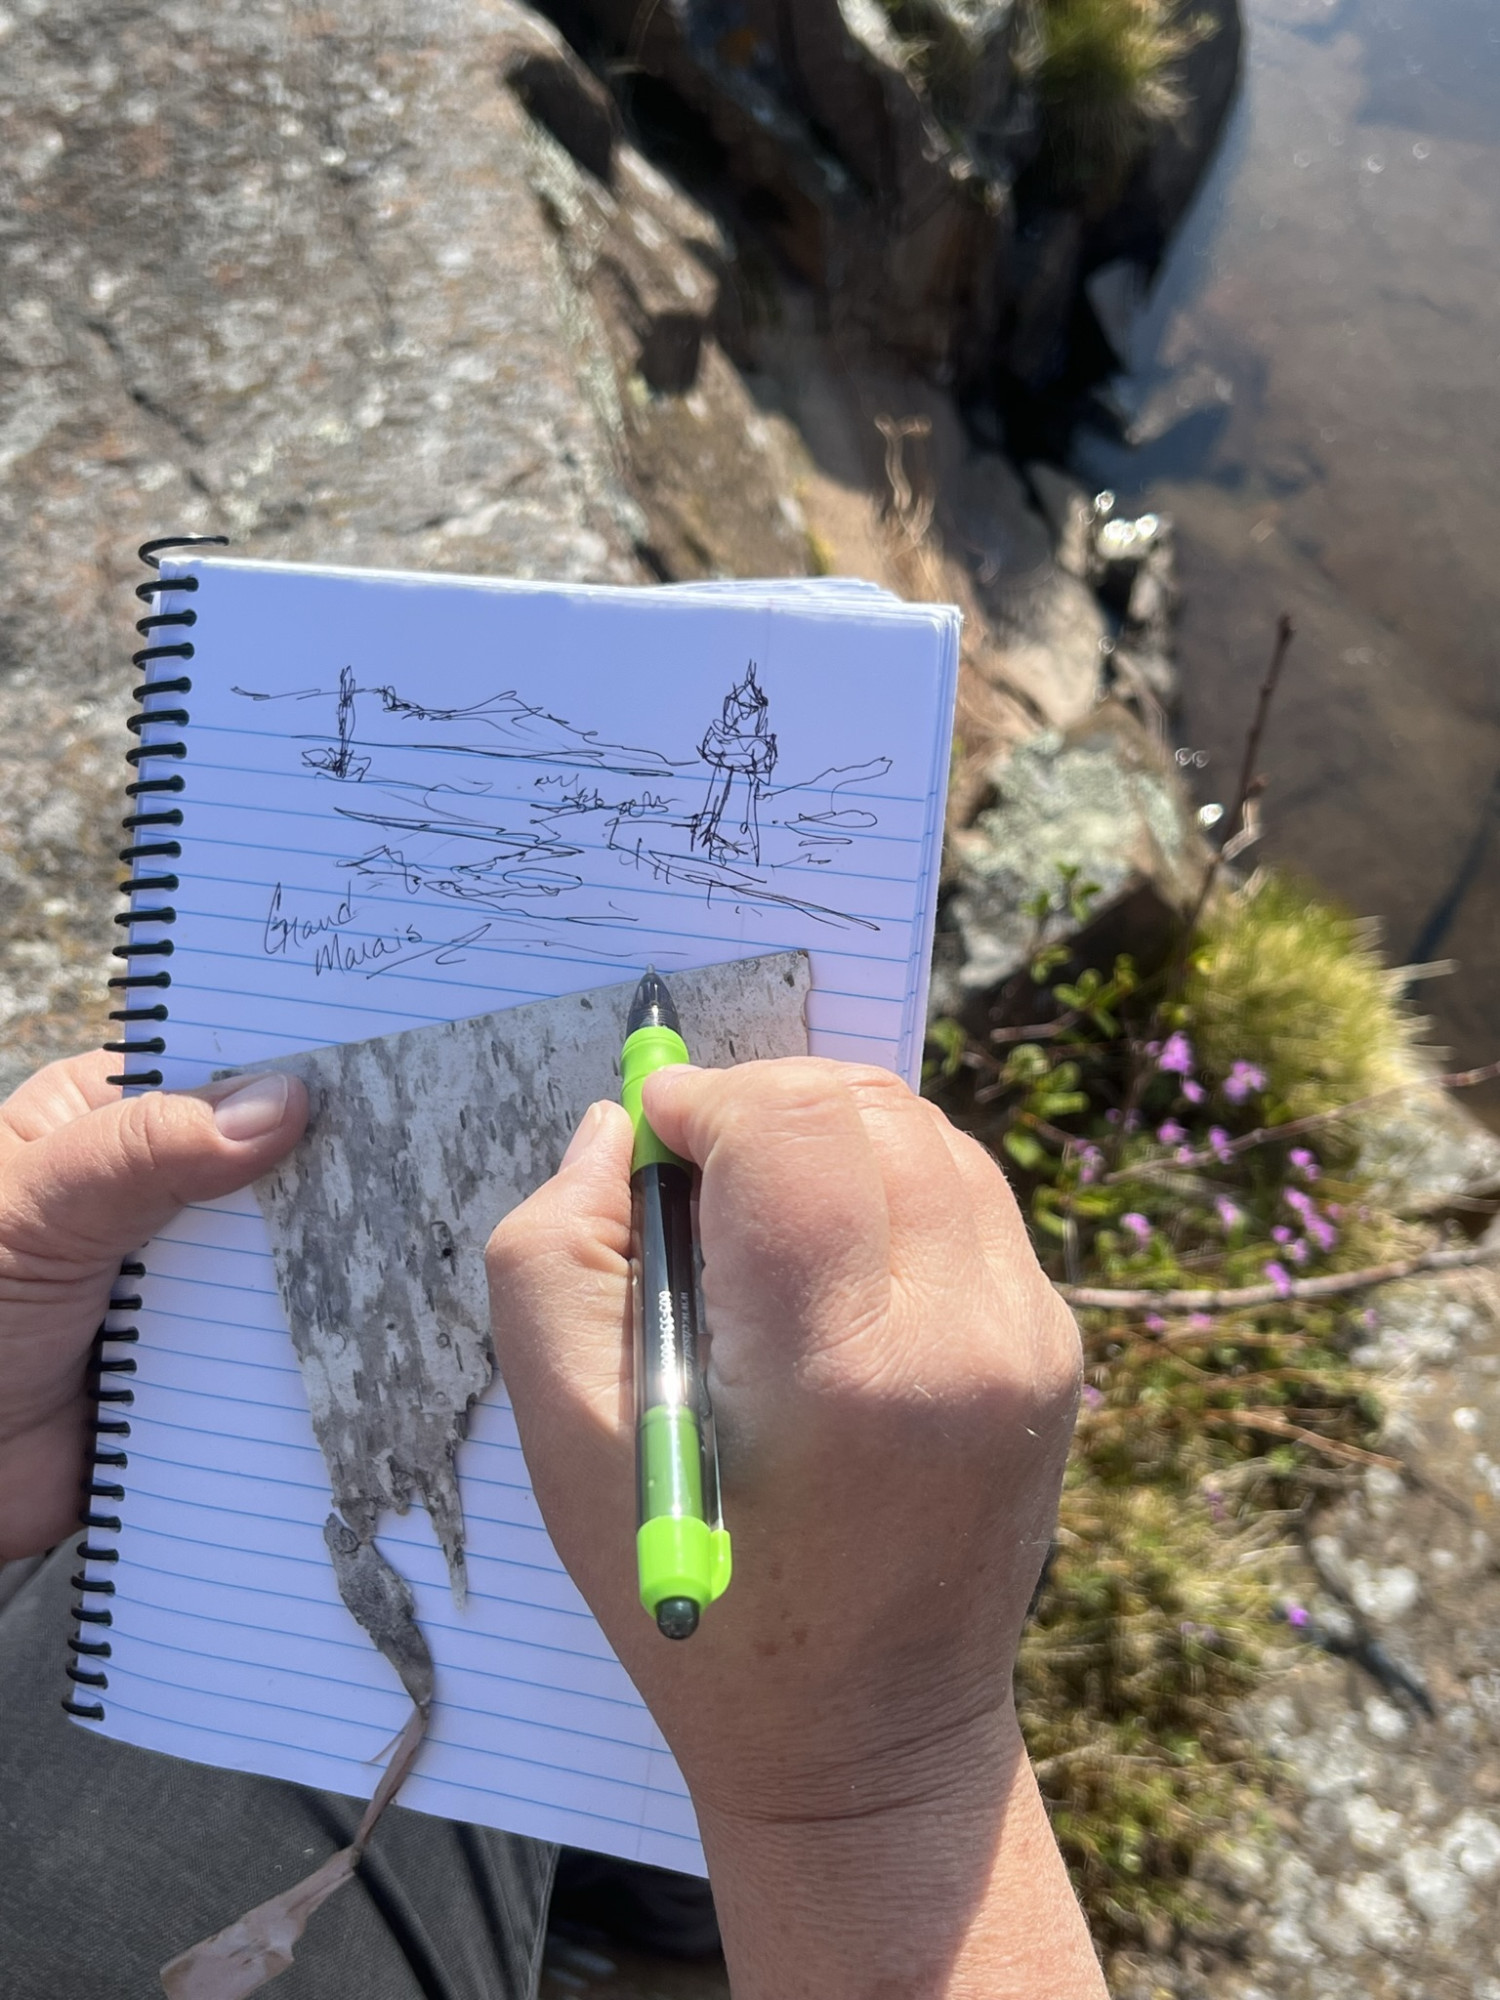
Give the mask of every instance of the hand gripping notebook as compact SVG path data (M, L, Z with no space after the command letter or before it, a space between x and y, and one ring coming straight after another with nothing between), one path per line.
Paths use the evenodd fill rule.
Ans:
M852 585L793 582L627 590L245 562L180 543L150 545L127 828L131 899L113 987L125 1088L191 1087L228 1068L310 1064L360 1107L362 1152L406 1159L447 1115L420 1067L442 1040L455 1117L488 1049L522 1118L490 1158L481 1148L437 1174L473 1236L555 1167L583 1093L608 1094L620 1040L609 1010L649 962L700 999L699 1059L727 1061L799 1047L917 1075L957 669L957 614ZM261 1205L252 1191L185 1211L126 1268L101 1337L96 1481L81 1559L70 1711L87 1730L198 1761L367 1796L408 1709L399 1681L342 1603L324 1536L332 1476L314 1422ZM403 1805L689 1871L703 1868L689 1797L662 1738L551 1548L534 1503L502 1383L494 1378L467 1410L457 1390L453 1491L410 1486L374 1524L380 1548L411 1586L437 1671L430 1725ZM796 991L796 1039L754 986L769 966ZM423 1211L421 1255L446 1256L443 1229ZM567 1000L574 1011L562 1036L533 1010Z

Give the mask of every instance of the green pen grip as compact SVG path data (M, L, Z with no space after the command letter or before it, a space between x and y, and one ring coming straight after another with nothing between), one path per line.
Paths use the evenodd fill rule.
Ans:
M626 1038L621 1051L621 1100L632 1122L634 1137L631 1173L648 1164L687 1165L657 1138L642 1108L642 1087L647 1076L660 1069L692 1061L683 1037L666 1026L648 1025L636 1030Z

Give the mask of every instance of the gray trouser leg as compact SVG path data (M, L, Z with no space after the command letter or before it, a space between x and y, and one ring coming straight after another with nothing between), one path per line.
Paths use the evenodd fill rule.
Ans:
M296 1881L352 1837L363 1805L338 1795L204 1767L94 1738L61 1711L73 1551L60 1549L0 1610L0 1993L13 2000L161 2000L156 1971L167 1959ZM392 1808L383 1817L359 1873L310 1923L293 1967L270 1990L280 2000L534 2000L556 1851L550 1845Z

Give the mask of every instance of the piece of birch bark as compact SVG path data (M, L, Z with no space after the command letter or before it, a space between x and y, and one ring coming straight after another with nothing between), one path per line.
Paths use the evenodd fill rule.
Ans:
M464 1595L463 1519L454 1461L472 1407L494 1372L483 1255L493 1225L555 1171L567 1141L590 1102L619 1094L619 1055L635 981L359 1043L300 1053L267 1066L299 1074L309 1089L307 1136L255 1189L269 1226L276 1273L338 1513L362 1545L372 1542L381 1513L422 1501L431 1516L459 1603ZM806 1052L805 1004L810 982L806 955L787 952L671 976L672 991L694 1059L708 1066Z

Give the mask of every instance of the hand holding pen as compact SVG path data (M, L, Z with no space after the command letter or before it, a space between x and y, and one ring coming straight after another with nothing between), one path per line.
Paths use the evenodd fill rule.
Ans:
M707 1383L717 1417L725 1514L735 1533L735 1580L688 1645L666 1645L641 1608L637 1579L631 1298L631 1118L615 1103L591 1107L556 1177L501 1224L489 1248L496 1341L538 1498L557 1547L671 1743L694 1796L738 1999L863 1993L884 1977L892 1993L1093 1998L1104 1991L1018 1737L1009 1682L1020 1628L1051 1532L1079 1377L1077 1332L1038 1267L1005 1180L989 1156L887 1072L802 1058L714 1073L676 1065L643 1079L642 1108L661 1144L699 1169L703 1296L713 1334Z

